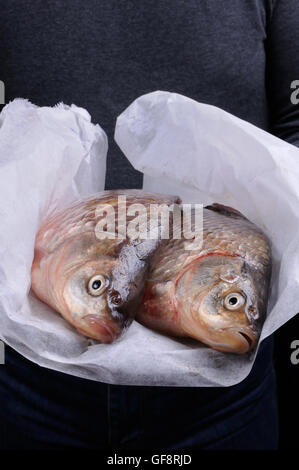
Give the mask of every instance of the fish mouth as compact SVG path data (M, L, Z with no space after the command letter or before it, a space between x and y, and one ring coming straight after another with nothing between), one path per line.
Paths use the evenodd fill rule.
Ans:
M119 325L111 323L99 316L94 314L90 314L83 317L82 323L78 329L81 332L86 336L98 340L103 343L109 344L116 340L120 336L122 329Z
M253 349L256 345L258 340L258 336L257 332L256 332L251 329L247 328L242 328L244 329L234 330L234 334L237 335L238 339L240 340L240 344L239 351L235 351L238 353L242 354L247 352Z
M249 348L251 348L253 344L253 342L252 338L249 337L249 335L243 332L238 333L243 336L246 340L248 342Z

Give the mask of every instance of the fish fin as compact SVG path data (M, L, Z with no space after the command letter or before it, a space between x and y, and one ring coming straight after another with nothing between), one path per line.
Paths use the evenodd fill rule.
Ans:
M205 206L205 209L211 210L222 214L228 216L236 218L242 218L246 220L248 220L244 215L237 210L229 206L226 206L218 203L214 203L211 205Z

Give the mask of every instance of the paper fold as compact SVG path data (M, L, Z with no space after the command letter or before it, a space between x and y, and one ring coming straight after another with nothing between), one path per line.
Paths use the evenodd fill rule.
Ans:
M271 240L273 253L273 265L272 286L267 317L262 332L261 341L299 312L299 149L264 131L216 107L200 103L179 94L158 91L142 96L136 100L118 117L115 133L115 140L134 167L144 173L144 190L149 191L171 192L182 196L183 202L204 203L218 202L234 207L264 230ZM240 358L227 354L221 355L205 347L199 347L185 352L185 360L191 367L198 368L197 385L204 386L207 380L213 385L226 385L239 382L247 376L253 364L253 360L246 355ZM194 383L187 372L182 378L182 383ZM204 375L200 367L208 363Z

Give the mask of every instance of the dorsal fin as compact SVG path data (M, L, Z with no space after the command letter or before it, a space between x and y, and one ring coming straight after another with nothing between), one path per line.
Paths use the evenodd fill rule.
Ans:
M211 205L209 205L204 208L210 210L211 210L222 214L228 216L236 218L240 218L239 217L244 219L247 220L247 218L241 213L235 209L229 206L226 206L218 203L214 203Z

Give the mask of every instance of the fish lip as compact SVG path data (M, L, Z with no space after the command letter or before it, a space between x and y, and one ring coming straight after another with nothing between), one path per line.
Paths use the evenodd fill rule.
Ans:
M259 336L258 331L256 331L249 327L245 328L234 329L230 330L239 337L242 341L244 345L244 352L247 352L251 350L256 346L258 339Z
M88 314L83 317L83 323L88 327L88 331L84 331L84 327L80 330L86 333L83 333L100 341L103 343L111 343L115 341L119 337L121 333L121 328L117 325L113 327L104 319L101 316L93 314ZM93 333L92 337L90 331L90 329Z

